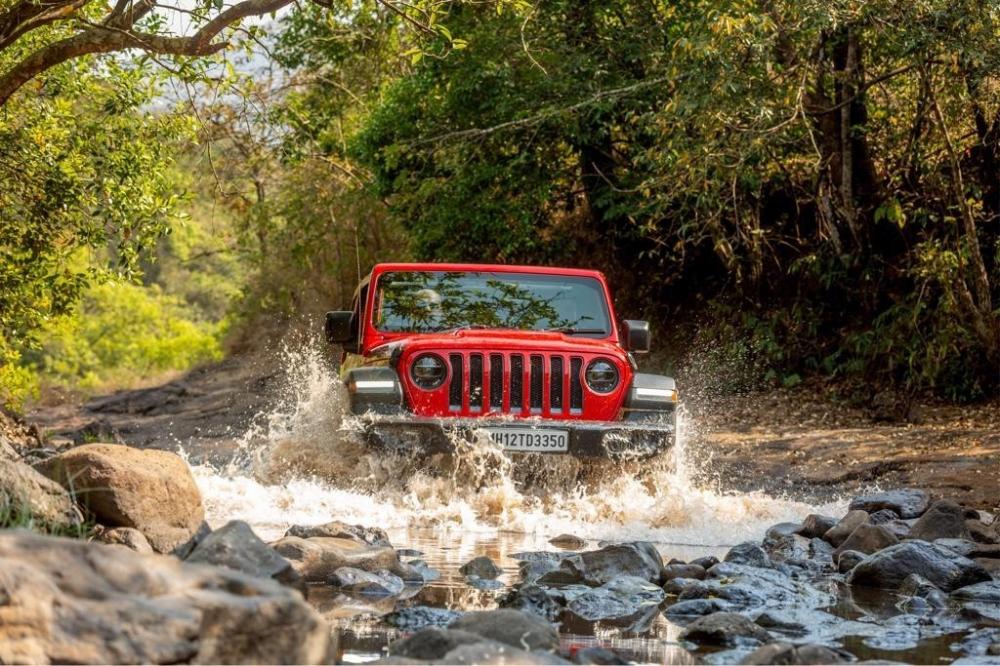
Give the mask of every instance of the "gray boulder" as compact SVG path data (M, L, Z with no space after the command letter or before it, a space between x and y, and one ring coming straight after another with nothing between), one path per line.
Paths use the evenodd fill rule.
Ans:
M846 550L839 553L836 558L837 568L840 573L846 573L853 569L858 564L865 559L865 554L857 551Z
M322 663L326 658L330 630L318 613L304 601L300 593L270 580L255 578L226 568L183 562L177 558L153 554L141 555L129 550L76 540L41 536L19 531L0 532L0 599L5 600L0 613L0 663L138 663L161 664L196 663Z
M438 660L443 659L447 653L453 650L458 646L483 642L483 637L479 634L458 630L430 627L418 631L405 638L392 642L387 650L392 657L405 657L423 661Z
M546 590L533 584L527 583L509 591L498 599L498 607L507 608L524 612L532 613L549 621L555 621L562 612L562 607Z
M764 568L771 566L771 562L766 551L761 546L754 542L745 542L732 547L727 553L723 561L729 563L746 565Z
M862 510L871 513L884 509L889 509L896 512L902 519L916 518L923 514L929 506L930 498L927 492L921 489L907 488L871 494L854 498L849 506L850 510Z
M385 622L404 631L414 631L428 627L445 628L460 617L463 613L455 610L423 606L412 606L399 609L385 616Z
M579 617L589 621L624 618L633 616L650 606L657 606L665 597L665 593L660 587L641 578L626 576L622 576L600 587L589 589L569 599L568 608Z
M311 526L292 526L286 532L285 536L306 539L317 537L323 537L352 540L371 546L391 547L391 543L385 531L376 527L368 527L360 525L352 525L339 521L332 521L324 524Z
M838 547L844 542L857 527L864 523L868 522L869 515L866 511L860 510L852 510L847 514L835 525L823 535L823 538L833 546Z
M704 579L707 571L701 566L694 564L671 564L665 566L663 570L663 579L667 581L677 578L698 579Z
M698 619L687 626L680 634L680 639L687 640L703 645L731 647L743 647L767 642L771 640L769 632L745 616L736 613L726 612L718 612Z
M663 612L665 616L676 622L687 618L696 617L707 616L715 613L734 610L734 606L730 603L719 599L709 598L700 598L681 601L671 605Z
M849 550L870 554L900 542L893 533L883 525L876 525L869 523L862 523L846 538L836 550L834 554Z
M746 657L741 663L751 665L817 665L849 663L854 661L854 657L845 651L822 645L811 644L803 645L794 645L789 643L779 642L765 645L759 648Z
M459 572L465 576L474 576L480 579L495 579L504 572L487 556L479 556L468 562L460 567Z
M333 572L326 582L330 585L350 594L368 597L385 597L399 595L405 588L405 584L402 579L388 571L382 570L371 572L351 567L342 567Z
M953 591L951 597L963 601L968 601L990 603L1000 603L1000 581L987 581L959 588Z
M688 564L700 566L707 571L709 569L721 561L715 556L705 556L691 560Z
M539 650L556 650L559 645L559 635L550 623L536 615L509 609L471 612L464 615L451 624L448 628L474 633L489 639L528 651Z
M807 538L820 538L834 526L839 521L835 518L819 514L809 514L803 521L801 530L798 533Z
M943 591L947 592L983 581L991 580L991 576L982 566L943 547L923 541L913 540L894 545L868 556L850 571L847 580L852 585L885 589L897 590L910 574L919 574Z
M938 539L949 538L971 540L971 535L966 525L965 510L958 504L949 500L941 500L933 504L913 525L908 534L910 538L931 541Z
M233 520L203 538L185 560L190 562L216 565L239 571L254 577L273 579L283 584L304 590L304 585L301 577L288 560L279 555L275 550L262 541L245 521Z
M635 576L651 582L659 581L663 565L660 555L651 544L644 542L613 544L600 549L569 556L561 560L558 568L544 574L537 579L538 584L566 584L581 583L593 586L600 586L620 576Z

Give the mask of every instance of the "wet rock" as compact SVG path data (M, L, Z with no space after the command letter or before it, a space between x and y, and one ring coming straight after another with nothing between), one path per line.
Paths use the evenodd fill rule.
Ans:
M694 565L700 566L707 571L709 569L720 562L718 558L714 556L705 556L690 561L689 564Z
M910 574L903 582L898 591L900 595L923 600L926 602L929 607L938 608L944 608L947 604L947 596L932 583L918 574Z
M967 519L965 524L971 536L973 541L983 544L997 544L1000 540L1000 536L995 523L989 525L977 519Z
M950 592L956 589L991 579L989 573L975 562L961 556L946 548L923 541L913 540L894 545L870 555L851 570L847 578L848 584L894 590L898 589L909 575L915 573L921 575L944 592Z
M835 547L839 547L850 535L859 526L868 521L869 515L866 511L860 510L852 510L847 514L835 525L823 535L823 539Z
M723 562L746 565L764 568L769 567L771 563L768 555L763 548L754 542L744 542L733 547L728 551Z
M658 605L665 597L664 591L656 585L638 577L622 576L600 587L589 589L579 595L575 595L569 600L568 608L579 617L589 621L624 618L634 616L645 607Z
M414 606L397 610L385 616L385 621L390 625L405 631L414 631L428 627L446 627L459 618L464 613L454 610L422 606Z
M587 647L582 649L576 650L572 653L572 662L576 664L585 665L600 665L613 666L624 665L632 663L630 660L610 649L602 647Z
M795 645L788 643L779 642L765 645L759 648L745 658L741 663L745 664L814 665L848 663L854 661L854 656L845 651L822 645Z
M375 527L368 527L360 525L352 525L339 521L332 521L321 525L307 526L292 526L286 532L285 536L306 539L317 537L324 537L357 541L366 545L375 546L392 547L385 530Z
M524 584L510 591L498 599L498 607L507 608L524 612L528 612L554 622L562 612L562 606L553 599L545 589L533 584Z
M0 508L15 512L21 511L53 527L60 528L69 528L77 525L81 522L80 517L67 490L57 483L21 461L15 450L4 441L0 439Z
M953 591L951 596L956 599L966 601L1000 603L1000 581L986 581L963 587Z
M837 555L837 570L841 573L846 573L858 565L865 558L865 554L854 550L845 550Z
M835 553L851 550L866 554L870 554L900 542L891 531L882 525L874 525L870 523L862 523L845 539L837 549Z
M697 579L679 578L674 578L666 582L662 588L667 595L678 596L682 594L687 588L698 585L701 581Z
M141 531L156 552L187 554L199 535L204 533L204 512L200 493L188 466L178 455L166 451L134 448L115 444L89 444L63 452L39 464L39 471L74 492L81 504L98 523L110 527L131 527Z
M869 523L876 525L880 525L893 522L901 518L898 513L890 509L883 509L869 514Z
M403 565L405 569L411 571L413 575L404 576L404 580L408 582L415 582L418 578L423 580L424 584L440 579L440 573L435 569L429 566L424 560L417 559L408 561Z
M920 517L927 509L930 502L930 498L927 492L921 489L907 488L871 494L854 498L849 506L850 510L862 510L871 513L884 509L889 509L896 512L903 519Z
M821 538L839 521L835 518L819 514L809 514L803 521L799 534L808 538Z
M596 587L604 584L620 576L635 576L652 582L659 581L663 565L660 555L651 544L644 542L610 545L595 551L590 551L563 558L557 569L547 572L536 580L541 584L565 584L582 583Z
M587 542L586 540L571 534L561 534L549 540L550 544L559 548L570 550L581 550L587 546Z
M669 581L678 578L695 579L699 580L704 578L706 574L706 570L701 566L694 564L671 564L664 567L662 576L664 580Z
M802 622L787 614L777 611L765 611L755 618L755 622L760 626L766 629L778 631L783 634L802 635L807 633L808 629Z
M332 573L326 582L330 585L352 595L375 597L383 597L399 595L404 589L405 585L402 579L386 570L371 572L351 567L341 567Z
M127 550L84 541L41 536L18 531L0 533L0 625L0 663L320 663L325 659L330 629L299 593L270 580L254 578L226 568L192 564L157 554L141 555Z
M965 511L961 506L949 500L941 500L933 504L917 521L911 528L908 535L910 538L928 541L944 538L953 538L971 540L971 535L965 523Z
M683 620L684 618L699 617L705 616L720 612L736 610L734 606L728 602L718 599L709 599L692 599L678 602L670 606L664 611L664 615L673 621Z
M539 616L510 609L499 609L501 610L471 612L464 615L451 624L449 628L474 633L489 639L526 650L556 650L559 645L559 637L554 627Z
M897 520L893 520L883 523L881 526L889 530L898 540L902 540L908 537L911 526L910 521Z
M770 633L745 616L730 612L718 612L695 620L682 631L679 637L683 640L688 640L703 645L734 647L740 647L767 642L771 640Z
M765 532L765 539L770 538L777 538L796 535L800 534L803 528L803 524L788 522L774 524Z
M945 547L959 555L966 557L971 557L976 552L978 544L973 541L965 539L942 538L933 540L936 545Z
M808 549L808 554L809 558L815 560L823 562L828 562L832 563L835 558L835 550L833 546L821 538L813 538L809 540Z
M477 576L466 576L466 584L476 589L488 591L501 589L505 586L503 582L492 578L481 578Z
M289 562L261 540L246 522L232 521L205 537L185 559L189 562L223 566L258 578L270 578L289 586L304 589L303 580Z
M405 638L392 642L387 650L392 657L404 657L426 661L443 659L445 655L459 646L483 642L483 637L479 634L458 630L431 627L422 629Z
M533 560L518 562L519 574L522 580L527 583L532 583L537 581L543 576L551 572L557 571L560 567L558 561L550 560L537 559ZM554 574L554 576L567 575L564 573L560 574Z
M479 556L460 567L459 572L465 576L474 576L481 579L495 579L504 572L487 556Z
M780 534L766 537L762 543L762 547L768 555L770 560L774 562L786 562L796 560L805 560L809 558L809 540L804 536L794 534Z
M276 552L290 562L292 566L306 582L324 582L330 578L335 571L343 567L351 567L367 571L387 570L405 580L424 580L419 572L402 564L392 548L381 546L371 546L354 539L347 539L327 537L315 537L306 539L298 537L284 537L270 545Z
M136 552L145 554L154 552L152 547L144 535L138 529L124 527L102 530L97 537L98 541L105 544L122 546Z
M952 644L951 647L952 651L959 652L971 656L978 656L990 654L991 647L1000 644L1000 628L994 627L990 628L982 628L971 632L960 641Z

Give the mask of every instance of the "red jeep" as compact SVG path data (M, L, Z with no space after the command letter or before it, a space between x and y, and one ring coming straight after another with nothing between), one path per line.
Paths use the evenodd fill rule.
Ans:
M361 418L368 441L375 445L433 452L450 451L456 436L471 437L474 430L485 431L500 447L513 452L567 453L578 456L650 455L674 444L677 390L673 378L638 372L633 354L649 351L649 325L645 321L616 320L605 278L598 271L540 267L434 263L430 264L378 264L357 288L351 311L328 312L324 328L328 342L343 345L344 376L352 412Z

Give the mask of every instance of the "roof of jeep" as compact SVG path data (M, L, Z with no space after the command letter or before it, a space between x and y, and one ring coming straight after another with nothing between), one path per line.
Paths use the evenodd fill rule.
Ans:
M425 263L384 263L378 264L372 269L372 273L382 273L392 271L433 271L456 272L486 272L509 273L546 274L585 277L604 278L603 274L598 270L555 267L488 264L454 263L440 263L429 262Z

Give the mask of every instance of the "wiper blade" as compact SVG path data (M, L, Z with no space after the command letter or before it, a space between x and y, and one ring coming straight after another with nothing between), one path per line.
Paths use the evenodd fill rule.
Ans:
M605 329L599 328L579 328L568 326L564 326L560 327L556 327L545 329L545 332L558 332L568 334L602 334L606 332Z

